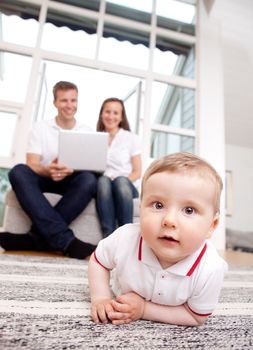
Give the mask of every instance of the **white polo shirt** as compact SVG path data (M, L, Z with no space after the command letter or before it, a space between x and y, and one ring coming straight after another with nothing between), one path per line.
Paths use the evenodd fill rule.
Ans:
M225 271L227 270L227 264L217 253L211 242L206 242L195 252L190 256L166 269L162 269L161 265L153 252L142 238L139 223L135 224L127 224L119 228L112 234L99 242L98 246L95 252L95 258L102 266L109 270L113 270L112 288L115 295L118 295L133 291L140 295L147 300L158 304L175 306L187 303L190 309L198 315L207 316L211 314L217 305Z
M51 164L52 160L56 158L58 154L58 138L60 127L56 123L55 117L54 119L45 120L35 123L29 134L27 149L27 153L32 153L37 154L42 156L41 165L45 166ZM76 123L72 130L85 131L91 130L89 127L83 124L76 120Z
M109 148L107 158L107 162L106 169L104 175L114 178L120 176L128 176L132 171L132 166L131 159L133 156L141 154L141 149L139 137L135 134L131 132L121 128L120 129L115 136Z

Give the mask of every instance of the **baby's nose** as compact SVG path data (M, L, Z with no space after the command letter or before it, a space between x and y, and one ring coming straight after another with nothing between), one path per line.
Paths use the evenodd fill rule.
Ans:
M174 210L168 210L165 215L162 222L162 226L165 227L176 228L177 226L176 214Z

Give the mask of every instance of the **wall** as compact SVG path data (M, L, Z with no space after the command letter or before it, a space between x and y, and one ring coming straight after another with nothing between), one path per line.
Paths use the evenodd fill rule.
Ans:
M232 145L226 144L226 170L232 171L232 217L226 216L226 227L230 229L244 231L253 231L253 149L251 148L240 147Z
M217 20L208 9L204 2L200 1L199 5L197 33L198 39L196 50L198 63L197 68L198 84L196 109L199 117L197 121L198 123L197 127L199 135L198 142L198 154L210 162L216 169L223 179L225 174L225 138L224 115L224 95L223 78L224 74L223 67L221 25L220 20ZM222 250L225 248L225 216L224 193L221 198L220 213L220 221L217 229L212 236L212 240L217 249Z

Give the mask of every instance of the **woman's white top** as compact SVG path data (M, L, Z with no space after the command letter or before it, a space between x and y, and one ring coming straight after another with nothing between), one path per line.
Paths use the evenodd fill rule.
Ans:
M109 147L107 158L107 163L105 173L103 174L111 178L115 178L119 176L128 176L132 171L132 167L131 158L137 155L141 155L141 147L139 137L135 134L131 132L124 129L120 128L112 141L111 145Z

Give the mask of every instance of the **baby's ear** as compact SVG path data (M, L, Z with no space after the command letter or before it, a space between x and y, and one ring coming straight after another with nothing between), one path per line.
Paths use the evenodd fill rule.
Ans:
M219 213L217 212L214 216L213 221L209 229L208 233L206 237L207 239L210 238L217 227L219 223Z

